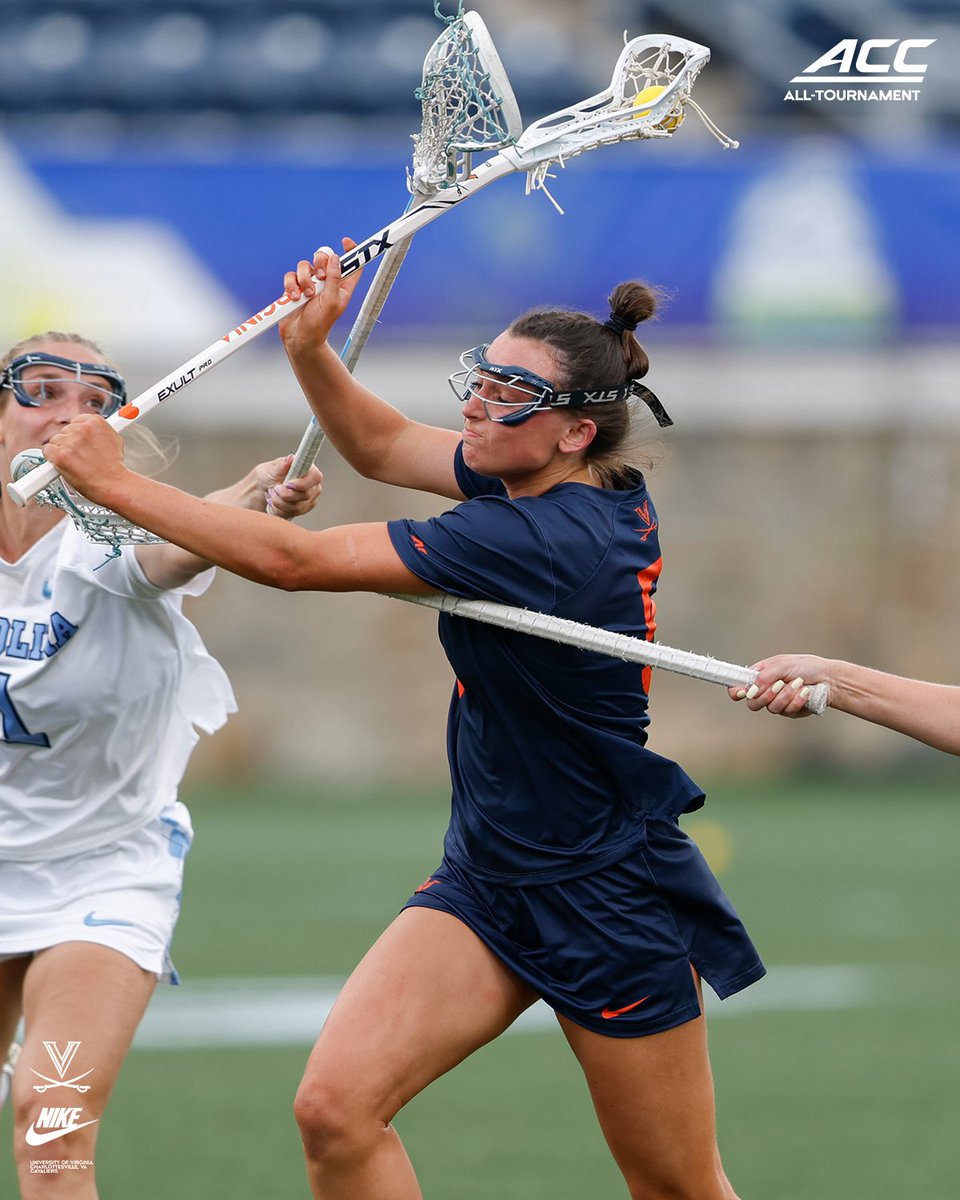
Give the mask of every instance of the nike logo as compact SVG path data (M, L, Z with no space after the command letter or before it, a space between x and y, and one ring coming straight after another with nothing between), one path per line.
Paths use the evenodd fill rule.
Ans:
M89 1121L71 1125L66 1128L44 1132L37 1132L32 1123L25 1134L25 1139L28 1144L34 1146L40 1146L83 1128L90 1124L95 1123L97 1119L93 1119Z
M52 598L52 591L49 580L43 582L42 589L41 589L43 598L48 599Z
M440 884L439 880L430 878L416 888L416 894L425 891L431 887Z
M601 1015L605 1019L612 1019L629 1012L637 1008L651 997L648 995L637 1001L615 1010L604 1008Z
M107 918L96 918L93 911L92 911L85 916L83 923L88 927L111 926L122 926L133 927L134 923L127 920Z

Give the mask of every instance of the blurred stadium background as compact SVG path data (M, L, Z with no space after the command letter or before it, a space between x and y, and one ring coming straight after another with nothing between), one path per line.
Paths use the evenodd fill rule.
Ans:
M676 418L652 478L665 548L659 635L663 641L746 663L780 649L809 647L905 673L956 679L959 583L949 550L960 531L960 407L956 402L960 242L960 90L950 69L960 37L954 0L732 0L725 4L490 0L479 3L528 121L605 86L624 31L679 31L714 49L695 95L742 148L724 152L694 118L668 143L632 144L573 161L552 186L566 216L509 179L419 235L358 374L411 413L453 425L458 416L444 379L460 349L492 335L522 308L547 301L601 311L610 286L640 274L673 295L660 323L644 331L654 365L650 379ZM402 209L422 57L439 29L430 0L184 0L161 4L140 0L2 0L0 96L0 339L5 343L41 328L69 325L94 334L121 359L139 391L278 294L282 271L322 243L373 232ZM429 615L375 598L287 597L223 578L193 614L234 678L242 713L199 754L193 771L414 778L443 770L440 732L449 681ZM656 745L702 771L749 772L915 761L915 747L840 717L796 726L748 717L714 689L663 676L655 682ZM165 409L153 425L181 439L181 457L169 478L197 490L215 486L252 459L294 447L306 410L271 333ZM933 38L926 79L913 102L785 102L789 80L843 37ZM357 482L328 449L322 522L435 511L435 503Z
M693 118L666 144L634 144L575 160L550 186L566 216L508 179L419 235L357 373L409 413L455 426L458 414L444 380L461 349L491 336L525 305L558 302L599 312L616 281L640 275L668 289L672 303L644 334L653 365L649 379L675 418L651 478L666 553L657 632L663 641L743 663L781 649L811 649L949 682L959 679L960 407L957 403L960 235L960 27L955 0L674 0L477 0L529 121L606 86L624 31L683 33L714 50L694 95L742 148L724 152ZM422 57L439 30L430 0L0 0L0 342L53 326L92 333L123 362L136 392L277 296L283 270L322 243L373 232L402 210ZM303 1193L290 1101L305 1053L286 1004L299 976L340 978L436 858L445 810L442 727L451 683L429 613L376 597L285 596L225 577L190 612L233 680L242 711L195 755L186 792L198 829L178 950L185 1002L220 980L247 997L253 975L280 1006L261 1010L262 1046L192 1044L161 1024L146 1034L121 1081L104 1144L104 1195L271 1197ZM953 762L838 714L798 724L751 716L708 686L662 674L653 683L653 748L682 760L715 797L693 832L716 862L773 969L749 1021L717 1021L712 1035L728 1169L745 1197L954 1200L957 1057L954 1031L951 868L957 821ZM403 1125L431 1196L547 1198L621 1194L569 1058L541 1032L493 1047L412 1107ZM150 424L181 444L168 478L198 492L220 485L256 459L293 449L308 415L272 333L168 405ZM785 102L790 79L843 38L936 38L916 101ZM326 492L317 524L433 513L438 501L360 482L325 448Z

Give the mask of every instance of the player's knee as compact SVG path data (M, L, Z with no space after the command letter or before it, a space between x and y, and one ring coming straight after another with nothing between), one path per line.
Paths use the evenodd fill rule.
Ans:
M362 1157L374 1123L371 1114L363 1112L345 1087L336 1082L319 1079L311 1079L302 1081L294 1102L294 1113L300 1132L306 1154L313 1160L331 1164L348 1162Z
M31 1089L15 1086L13 1100L14 1138L14 1155L22 1174L26 1168L29 1174L43 1175L43 1170L28 1167L31 1162L53 1160L73 1160L92 1161L99 1129L100 1105L91 1104L86 1096L82 1104L50 1104L39 1101ZM42 1187L50 1188L49 1182Z
M15 1157L19 1160L27 1158L32 1153L27 1139L31 1138L35 1120L41 1112L35 1096L27 1092L17 1095L15 1091L13 1099L14 1145Z
M72 1179L74 1183L81 1172L72 1170L63 1173L57 1163L65 1161L85 1164L82 1175L89 1182L93 1176L93 1165L97 1139L95 1130L84 1128L66 1132L51 1145L35 1136L28 1139L25 1135L37 1126L29 1120L25 1125L15 1124L14 1157L18 1172L23 1200L31 1200L35 1196L56 1196L73 1194L68 1180Z

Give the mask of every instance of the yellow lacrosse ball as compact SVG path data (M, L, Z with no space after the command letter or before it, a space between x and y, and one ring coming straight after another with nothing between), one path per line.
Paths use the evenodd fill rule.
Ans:
M651 109L656 101L666 89L661 85L649 85L640 91L633 100L633 106L638 110L635 115L636 119L643 116ZM682 122L684 115L682 111L678 114L667 116L654 127L673 133Z
M734 854L733 838L726 827L714 821L705 819L697 819L688 823L685 827L688 836L695 841L711 869L717 875L724 874L730 867Z

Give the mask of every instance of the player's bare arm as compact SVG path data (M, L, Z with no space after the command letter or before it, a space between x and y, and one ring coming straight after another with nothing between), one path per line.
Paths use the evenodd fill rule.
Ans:
M464 499L454 476L453 459L460 434L413 421L355 380L327 340L335 324L349 303L360 274L341 278L339 257L329 248L320 249L311 263L304 259L284 277L285 292L294 301L307 296L309 301L280 323L280 331L292 368L323 430L340 453L361 475L387 483L417 489L459 500ZM350 239L344 239L345 250L354 245Z
M198 498L129 470L122 461L122 438L98 417L80 417L63 428L49 442L44 452L66 479L90 499L182 547L186 552L256 582L287 590L403 592L424 595L433 592L402 564L383 524L350 525L318 532L279 522L266 514Z
M811 655L790 654L770 657L755 665L759 676L751 689L729 689L730 698L745 702L752 711L766 710L774 714L793 717L806 715L803 704L811 686L822 682L829 686L829 703L831 707L904 734L947 753L960 754L960 687L901 677L847 661L827 659Z
M322 490L322 473L313 465L302 479L283 482L293 457L289 455L256 465L242 478L228 487L209 493L205 500L258 512L268 512L285 520L307 515L315 506ZM156 586L167 589L183 586L199 573L212 565L210 561L169 542L137 546L135 553L139 563L148 579Z

